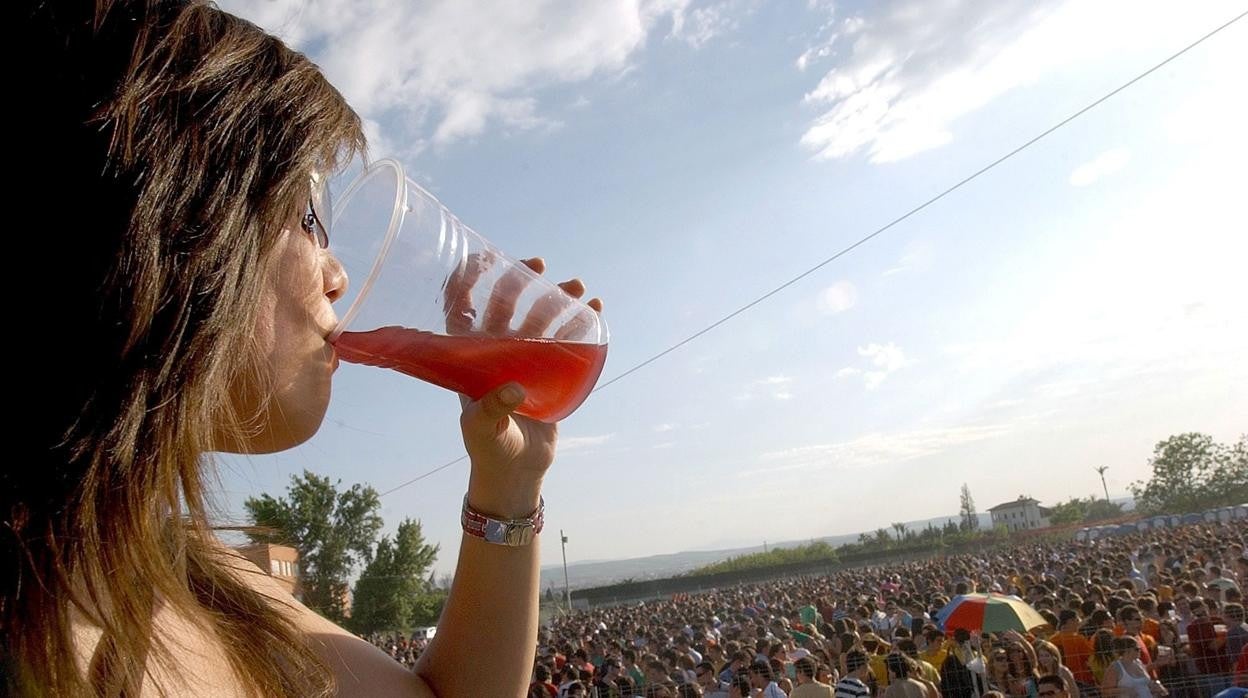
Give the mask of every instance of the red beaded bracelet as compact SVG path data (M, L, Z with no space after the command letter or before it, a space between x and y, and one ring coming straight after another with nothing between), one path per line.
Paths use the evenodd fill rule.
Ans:
M465 533L491 543L515 547L529 545L536 535L540 533L544 524L544 499L539 497L539 505L536 511L528 517L522 519L506 520L498 520L471 509L465 494L461 516L461 524Z

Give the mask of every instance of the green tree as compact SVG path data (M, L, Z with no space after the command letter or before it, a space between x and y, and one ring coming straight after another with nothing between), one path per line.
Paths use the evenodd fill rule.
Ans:
M895 531L897 540L901 541L906 538L907 529L904 523L897 522L893 522L890 527Z
M878 528L875 532L873 540L874 545L881 549L886 549L890 547L892 543L892 539L890 537L886 528Z
M427 575L437 556L439 546L426 543L419 520L405 519L399 526L393 541L387 536L381 539L371 560L355 584L351 624L357 632L367 633L377 630L408 628L417 625L428 625L434 623L440 613L445 595L437 591Z
M1076 497L1072 497L1066 502L1060 503L1052 507L1049 518L1052 525L1060 525L1078 523L1083 522L1087 507L1085 500Z
M336 622L342 622L345 615L345 601L349 577L355 565L367 562L371 557L374 541L383 524L378 512L381 505L374 488L357 484L340 493L337 488L339 484L304 470L303 476L293 476L285 498L275 498L268 494L246 499L245 506L255 526L269 530L248 533L252 541L292 545L298 551L303 601L309 607Z
M1146 513L1195 511L1215 506L1239 503L1248 498L1248 436L1241 436L1237 443L1229 447L1216 442L1208 435L1192 432L1172 436L1158 443L1151 460L1152 476L1148 481L1138 481L1130 486L1138 508Z
M1224 449L1219 467L1211 474L1209 486L1212 491L1222 495L1219 504L1238 504L1248 502L1248 433L1240 436L1236 443Z
M1112 518L1116 518L1123 515L1122 505L1092 496L1085 498L1072 497L1067 502L1059 503L1052 508L1049 521L1054 525L1072 524L1097 521Z
M962 531L974 531L979 529L979 520L974 501L968 486L965 482L961 489L961 497L960 512L961 522L960 527Z
M1085 522L1092 522L1121 517L1124 514L1122 504L1108 501L1104 499L1098 499L1094 497L1090 497L1087 504L1087 508L1083 520Z

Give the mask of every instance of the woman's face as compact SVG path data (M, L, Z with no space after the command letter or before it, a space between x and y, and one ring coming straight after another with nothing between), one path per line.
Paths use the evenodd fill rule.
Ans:
M328 250L321 247L314 233L305 232L301 216L283 231L276 245L257 310L252 342L262 377L247 376L231 389L232 404L247 430L245 437L226 437L222 450L243 453L269 453L291 448L309 439L318 430L328 406L332 375L339 361L327 338L338 322L331 304L346 292L348 280L342 265Z

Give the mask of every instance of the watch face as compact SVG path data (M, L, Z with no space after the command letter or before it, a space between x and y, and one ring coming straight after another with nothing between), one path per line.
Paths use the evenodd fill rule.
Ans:
M505 543L505 539L507 526L503 522L493 519L488 519L485 524L485 539L490 542L495 543Z
M534 539L534 527L528 523L508 523L490 519L485 526L485 539L490 542L513 546L521 546L529 544Z
M529 544L533 540L534 534L534 527L530 524L514 524L508 527L505 543L510 546L524 546Z

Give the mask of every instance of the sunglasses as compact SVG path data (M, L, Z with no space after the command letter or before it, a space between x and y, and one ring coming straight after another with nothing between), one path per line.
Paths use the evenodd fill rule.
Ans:
M329 237L327 229L317 212L314 199L310 198L305 212L300 223L302 230L311 237L320 249L327 249L329 245Z
M320 173L314 173L311 177L310 185L311 190L306 209L300 221L301 229L322 249L328 248L329 244L328 226L332 219L332 212L330 196L326 181Z

